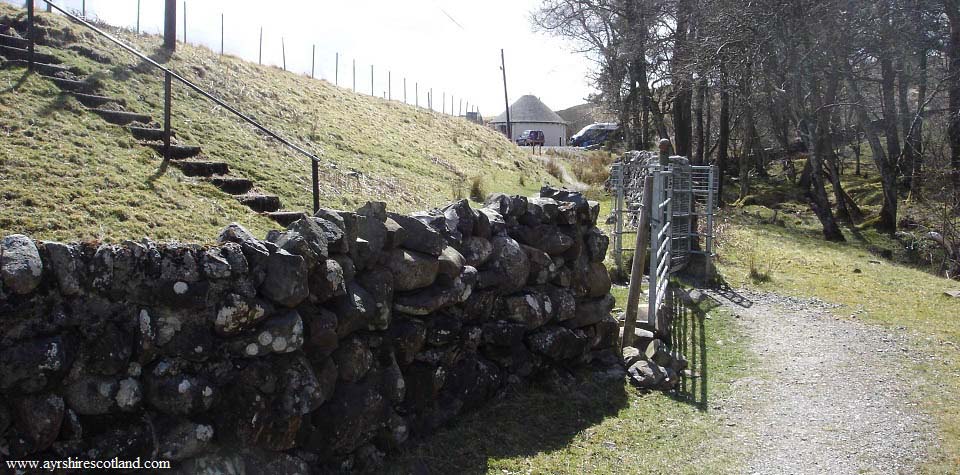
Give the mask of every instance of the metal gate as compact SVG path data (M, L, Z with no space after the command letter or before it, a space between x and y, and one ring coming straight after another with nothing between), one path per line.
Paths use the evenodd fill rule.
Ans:
M649 301L648 316L657 314L662 307L671 275L683 269L694 254L702 254L711 259L714 255L713 243L714 217L717 188L717 175L715 166L688 166L682 157L671 157L671 164L661 165L649 159L628 161L626 158L612 166L610 185L615 193L614 214L616 219L614 233L614 257L619 273L623 275L624 253L637 251L624 246L623 236L636 234L644 176L652 176L653 189L650 216L650 256L648 296Z

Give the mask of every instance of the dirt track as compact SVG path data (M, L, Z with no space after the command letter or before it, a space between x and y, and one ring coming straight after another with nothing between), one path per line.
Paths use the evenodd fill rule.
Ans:
M709 295L733 311L750 339L750 347L757 362L757 375L736 381L732 398L716 402L720 410L737 430L738 438L754 454L741 472L750 474L808 474L913 473L927 446L935 442L926 419L909 396L915 385L911 371L913 355L906 337L897 333L831 315L830 305L816 299L797 299L738 290L734 293L708 291Z

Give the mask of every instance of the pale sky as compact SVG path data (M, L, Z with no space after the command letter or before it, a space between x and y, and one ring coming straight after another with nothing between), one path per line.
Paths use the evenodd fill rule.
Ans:
M532 31L528 13L538 5L538 0L404 0L400 1L368 0L330 1L286 0L186 0L188 42L203 44L218 52L220 45L220 14L224 13L226 53L257 61L259 29L264 26L263 63L282 65L281 35L286 43L287 70L310 73L312 44L316 44L316 76L333 82L335 53L340 52L339 85L351 87L353 59L357 64L357 90L370 94L370 64L374 65L374 90L378 96L387 90L387 70L393 71L393 99L402 99L403 77L407 77L409 103L413 103L414 82L419 83L421 106L426 104L426 90L433 87L436 109L446 91L448 112L451 93L455 97L457 109L461 98L478 107L485 117L492 117L505 110L500 68L500 49L505 48L509 98L511 103L524 94L534 94L555 111L582 103L591 90L586 77L591 64L565 41ZM134 27L138 0L86 0L87 13L114 25ZM141 30L152 33L162 32L163 0L141 0ZM80 10L82 0L60 0L55 4ZM182 38L183 1L178 2L178 38ZM44 3L37 1L37 8L42 11ZM2 0L22 5L24 1Z

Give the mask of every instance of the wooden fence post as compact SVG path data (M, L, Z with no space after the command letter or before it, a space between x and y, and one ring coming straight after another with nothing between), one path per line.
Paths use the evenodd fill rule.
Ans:
M176 47L176 0L165 0L164 29L164 48L171 52L175 51Z

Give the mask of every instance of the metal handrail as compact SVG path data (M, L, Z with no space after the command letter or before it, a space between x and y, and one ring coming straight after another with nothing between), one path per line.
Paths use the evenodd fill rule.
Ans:
M166 92L167 96L165 115L165 147L168 154L170 149L169 141L170 137L169 122L169 82L170 78L176 79L194 91L224 108L259 130L310 159L312 166L314 213L319 209L319 187L318 166L320 158L286 139L277 133L269 129L255 120L176 73L110 34L69 12L48 0L43 0L49 6L63 14L72 20L94 31L119 46L123 49L165 73L167 82ZM30 3L30 31L31 67L34 38L33 31L32 0Z

